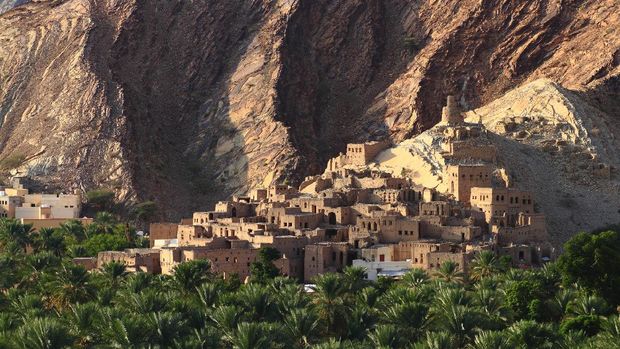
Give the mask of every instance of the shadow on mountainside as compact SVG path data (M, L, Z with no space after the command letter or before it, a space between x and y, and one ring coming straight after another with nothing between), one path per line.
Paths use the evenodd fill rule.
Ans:
M121 85L123 93L123 113L126 124L122 142L130 168L137 197L141 200L153 200L159 203L161 219L176 220L196 210L205 210L234 191L217 179L223 166L215 161L214 152L219 138L237 131L228 118L228 81L252 39L253 27L246 24L261 22L261 11L249 2L245 5L229 2L187 1L173 1L164 3L141 2L113 47L111 68L114 81ZM246 174L242 172L237 174L244 183Z

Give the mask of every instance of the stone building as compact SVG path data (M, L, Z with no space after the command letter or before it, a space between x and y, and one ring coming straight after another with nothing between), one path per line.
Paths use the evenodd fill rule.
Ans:
M476 187L491 187L493 178L494 166L487 164L480 163L478 164L471 164L449 165L447 168L447 181L449 189L449 194L453 195L456 200L465 203L469 203L471 195L471 188Z
M346 266L350 264L349 245L344 242L337 243L331 242L321 242L319 243L307 245L305 249L304 274L304 280L307 282L311 282L315 276L330 272L339 272Z
M112 262L117 262L124 263L127 271L135 272L138 271L155 274L159 274L162 271L160 263L160 250L156 249L143 249L138 248L134 249L127 249L123 251L109 251L99 252L97 256L97 268L101 268L106 264Z

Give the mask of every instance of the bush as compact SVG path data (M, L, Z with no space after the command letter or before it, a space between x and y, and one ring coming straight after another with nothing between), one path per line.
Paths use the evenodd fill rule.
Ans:
M147 222L151 220L155 215L157 211L157 206L155 202L151 201L147 201L136 204L133 209L133 213L134 217L138 220Z
M115 196L114 192L106 189L98 189L94 190L86 192L86 197L89 205L97 209L108 209L112 207L114 203Z
M83 244L89 256L96 256L99 252L104 251L119 251L131 247L131 245L124 236L108 234L98 234L87 239Z
M565 284L569 285L575 282L588 289L597 293L603 297L610 303L615 306L620 304L620 258L620 234L614 230L596 233L579 233L569 240L564 246L564 252L560 257L557 264Z
M8 156L1 160L0 161L0 169L5 170L11 170L19 167L25 162L26 158L23 154L13 154Z
M567 319L562 322L560 326L560 332L563 334L567 334L571 332L581 331L590 337L596 335L600 331L602 323L600 317L595 315L579 315L579 316L572 318Z

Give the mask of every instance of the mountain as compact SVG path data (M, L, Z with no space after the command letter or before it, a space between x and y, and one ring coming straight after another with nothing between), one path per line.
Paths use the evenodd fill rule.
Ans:
M27 3L0 14L0 168L27 175L51 188L87 190L102 187L114 189L122 201L157 200L169 220L226 196L280 179L295 183L306 175L320 173L328 159L344 149L346 143L389 137L398 143L435 125L447 94L456 94L463 109L474 109L489 104L520 85L544 77L598 111L612 125L620 111L620 4L613 0L568 1L554 0L511 1L507 0L386 1L372 0L242 0L148 1L126 0L48 0Z
M545 214L548 228L553 242L558 246L579 231L589 231L620 222L620 180L617 175L620 165L620 142L615 135L620 134L620 125L609 120L606 114L586 101L577 93L570 91L547 79L539 79L513 89L497 100L467 113L467 122L474 123L482 122L489 132L489 141L496 147L498 156L497 166L506 170L511 185L534 193L537 209ZM448 162L443 154L442 141L444 136L440 127L433 127L380 153L371 166L395 174L407 174L416 182L443 192L448 192L448 184L443 177L446 172Z
M21 5L29 1L30 0L0 0L0 14L1 14L13 8Z

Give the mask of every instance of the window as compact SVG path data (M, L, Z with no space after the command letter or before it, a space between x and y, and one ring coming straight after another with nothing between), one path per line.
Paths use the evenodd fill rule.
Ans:
M402 235L404 233L402 231L398 231L398 235Z

